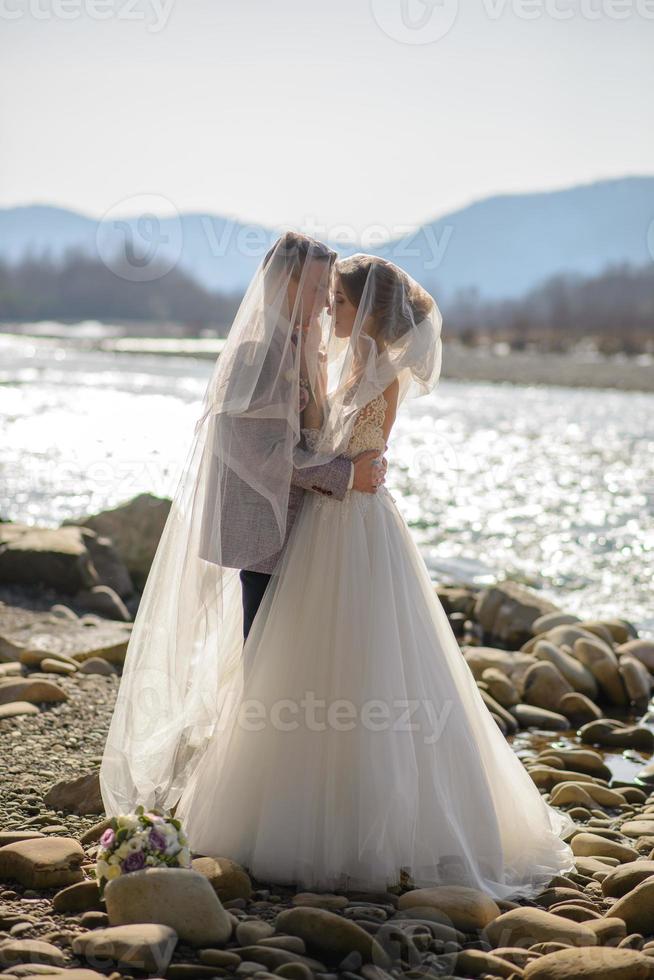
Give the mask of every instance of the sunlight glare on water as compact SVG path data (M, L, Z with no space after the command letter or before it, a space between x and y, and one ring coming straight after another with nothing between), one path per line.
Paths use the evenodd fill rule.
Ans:
M654 633L651 603L654 543L654 395L610 390L442 381L432 395L404 402L390 438L388 486L411 527L435 580L485 584L507 576L540 588L566 609L584 616L626 616L646 634ZM3 440L0 494L0 517L56 527L62 520L115 506L142 491L172 497L185 460L213 362L196 358L80 350L56 342L0 335L0 416Z

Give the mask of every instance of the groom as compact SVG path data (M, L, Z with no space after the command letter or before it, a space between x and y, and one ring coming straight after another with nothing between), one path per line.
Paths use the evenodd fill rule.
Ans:
M330 496L338 500L343 500L347 491L353 489L368 493L375 493L380 483L384 481L386 465L385 458L380 468L378 463L379 451L368 450L351 459L341 454L325 464L293 470L289 494L285 538L279 550L251 567L240 570L243 610L243 632L245 641L273 572L284 550L292 527L299 511L304 493L309 491ZM311 272L305 263L328 262L331 266L336 257L336 253L312 239L298 234L294 243L297 247L301 266L306 273ZM260 524L269 523L275 520L269 507L262 507L254 514L252 532L256 535ZM313 278L308 275L303 278L309 282ZM267 259L275 249L275 244L268 254Z

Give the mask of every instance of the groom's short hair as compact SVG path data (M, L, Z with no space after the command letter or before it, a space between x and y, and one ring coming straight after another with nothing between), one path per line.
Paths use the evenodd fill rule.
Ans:
M278 238L266 254L264 261L266 268L273 258L292 263L292 273L295 278L299 277L307 260L316 261L327 261L332 265L337 257L337 253L318 240L297 232L287 231Z

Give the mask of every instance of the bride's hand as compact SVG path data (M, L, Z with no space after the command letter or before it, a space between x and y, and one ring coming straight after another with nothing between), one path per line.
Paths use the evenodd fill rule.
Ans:
M385 483L385 480L387 468L387 461L385 456L374 461L375 471L373 478L374 485L377 487Z

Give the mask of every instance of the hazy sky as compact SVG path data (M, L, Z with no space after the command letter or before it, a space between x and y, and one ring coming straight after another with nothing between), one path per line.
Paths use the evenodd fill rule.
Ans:
M202 210L275 225L303 226L320 234L367 233L377 225L389 235L492 193L555 188L611 176L654 173L654 0L465 0L382 0L23 0L0 0L0 116L4 141L0 167L0 204L51 203L93 214L138 212L141 195L153 195L161 211Z

